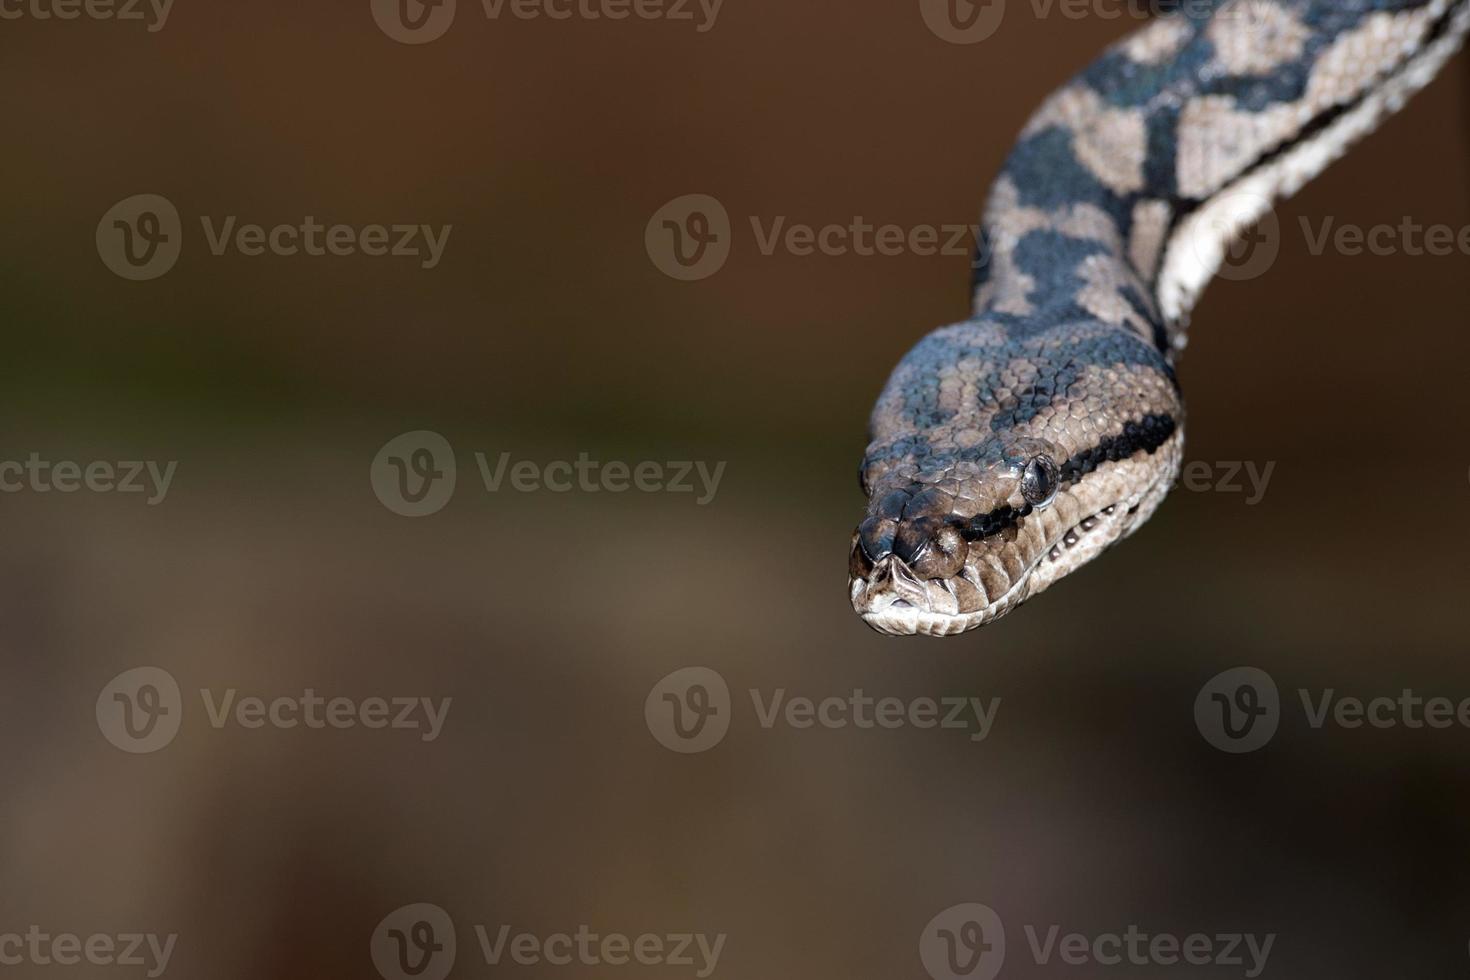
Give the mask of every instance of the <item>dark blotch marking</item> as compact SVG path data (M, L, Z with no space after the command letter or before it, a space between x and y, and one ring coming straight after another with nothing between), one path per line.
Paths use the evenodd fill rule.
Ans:
M1129 458L1140 449L1152 454L1171 437L1178 425L1172 416L1151 414L1138 421L1127 421L1121 434L1105 438L1097 445L1073 456L1061 466L1061 479L1064 484L1076 482L1106 461L1120 461Z
M1013 179L1019 195L1021 204L1050 211L1066 208L1080 202L1113 203L1114 207L1106 208L1111 212L1116 210L1116 200L1091 171L1078 161L1073 152L1073 133L1058 126L1050 126L1020 141L1012 151L1003 170Z
M1096 446L1073 456L1060 467L1060 479L1063 484L1074 483L1106 461L1119 461L1129 458L1140 449L1152 454L1170 438L1178 426L1173 416L1152 414L1125 424L1122 434L1105 438ZM1016 526L1035 509L1029 503L1019 509L1006 505L956 525L965 541L974 542L995 536Z
M957 522L956 526L966 542L979 541L999 534L1018 525L1021 520L1032 512L1033 508L1029 503L1018 509L1007 505L982 515L978 515L967 522Z

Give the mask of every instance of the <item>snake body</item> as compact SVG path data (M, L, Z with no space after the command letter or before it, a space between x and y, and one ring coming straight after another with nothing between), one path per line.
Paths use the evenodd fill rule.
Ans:
M1183 6L1124 39L1046 100L1026 126L991 191L982 221L972 318L928 334L897 364L874 409L860 477L870 501L850 551L850 599L867 624L886 633L948 635L992 622L1139 528L1162 502L1180 470L1185 416L1174 369L1189 312L1235 236L1328 165L1431 79L1458 48L1470 23L1470 0L1225 0Z

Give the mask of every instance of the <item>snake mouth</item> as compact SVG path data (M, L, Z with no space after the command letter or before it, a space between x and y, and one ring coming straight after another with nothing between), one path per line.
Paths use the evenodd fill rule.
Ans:
M901 559L892 555L880 561L866 579L853 578L850 588L853 605L867 625L884 634L943 636L958 634L991 622L1087 561L1122 537L1135 522L1144 494L1106 507L1079 520L1051 539L1016 575L996 576L1004 564L991 555L970 556L958 576L942 579L920 580ZM962 609L966 599L980 603L974 608Z
M854 609L872 629L886 634L946 636L965 632L998 619L1085 564L1144 524L1163 500L1178 475L1184 431L1180 425L1158 451L1107 463L1081 482L1071 485L1047 508L1035 510L1000 533L967 543L962 565L942 576L923 578L898 554L888 554L876 563L866 563L856 535L850 574L850 598ZM914 552L915 563L923 565L925 552Z
M932 580L925 583L925 594L922 598L883 594L862 596L867 583L856 579L852 584L852 599L864 622L876 631L891 635L918 635L941 636L954 635L977 627L998 617L1025 597L1029 577L1024 575L996 600L972 612L945 612L936 610L933 593L940 589L953 598L955 587L947 580ZM866 608L859 607L860 600Z
M1118 511L1118 505L1111 505L1083 519L1071 527L1050 547L1039 561L1033 564L1032 571L1037 567L1064 561L1073 550L1080 548L1090 541L1090 537L1108 518L1112 518ZM1126 511L1130 516L1137 508L1136 503Z

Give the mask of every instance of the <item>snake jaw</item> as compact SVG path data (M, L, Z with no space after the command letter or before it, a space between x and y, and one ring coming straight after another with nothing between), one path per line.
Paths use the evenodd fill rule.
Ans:
M934 564L923 547L915 547L907 530L934 522L928 506L912 521L905 511L895 514L893 500L881 492L875 495L874 514L887 515L878 527L866 520L854 534L850 562L849 596L854 609L870 627L885 634L942 636L958 634L994 621L1080 567L1141 526L1163 500L1177 476L1182 455L1183 427L1173 427L1164 442L1151 450L1139 449L1127 458L1105 462L1063 491L1045 508L1014 510L1020 516L997 532L990 523L984 536L968 542L956 571ZM869 555L884 541L899 545L907 536L911 542L904 554L887 550L874 559ZM903 490L908 498L933 504L933 494L924 490Z
M982 599L985 594L969 565L954 578L910 582L900 589L889 586L891 576L880 577L876 567L874 577L866 580L854 578L850 584L851 602L866 624L878 632L893 635L916 635L945 636L958 634L985 624L1003 615L1028 597L1031 585L1028 575L1022 575L1007 591L992 602L985 602L978 608L967 611L960 610L961 592L967 590L970 595ZM891 561L896 565L903 564L897 559L884 559L880 566Z
M935 593L944 591L953 599L953 592L948 580L940 580L936 583L926 583L925 595L917 602L890 592L868 593L862 580L854 580L851 588L853 603L867 625L879 632L892 635L917 635L944 636L957 634L979 626L996 618L1024 599L1025 580L1019 583L1014 596L975 612L939 611L934 608Z

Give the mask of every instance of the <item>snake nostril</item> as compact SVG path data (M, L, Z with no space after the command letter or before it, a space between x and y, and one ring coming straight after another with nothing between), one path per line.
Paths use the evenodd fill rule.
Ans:
M901 526L896 533L893 546L894 555L903 561L921 579L945 578L957 574L962 567L966 549L962 538L955 528L934 517L925 517Z
M857 530L857 540L858 548L870 564L875 564L892 552L894 543L894 522L878 517L869 517L860 524Z
M909 525L900 529L896 536L893 549L895 554L906 564L912 566L922 557L929 548L930 542L928 535L922 533Z

